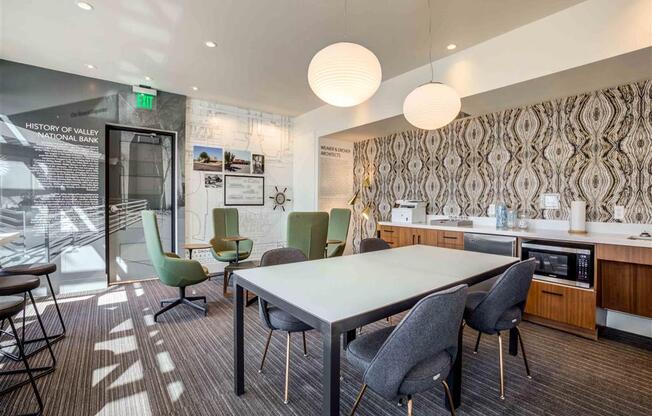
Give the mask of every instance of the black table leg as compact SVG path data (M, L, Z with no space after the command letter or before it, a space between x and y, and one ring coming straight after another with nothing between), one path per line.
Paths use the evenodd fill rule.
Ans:
M513 356L517 356L518 354L518 336L519 336L518 332L516 328L511 328L509 334L509 354Z
M356 329L353 329L343 334L343 348L346 350L348 348L348 344L355 340L356 336Z
M237 276L234 287L235 292L234 301L234 387L235 393L237 396L244 394L245 390L244 375L244 309L243 288L237 284Z
M458 349L456 358L452 368L447 378L447 382L449 386L455 408L459 407L461 404L462 376L462 367L463 345L463 338L464 322L460 327L458 335ZM446 408L450 410L449 403L444 392L443 398Z
M322 387L323 391L322 406L322 415L327 416L339 416L340 410L340 334L332 332L329 328L322 334L323 344L323 366Z

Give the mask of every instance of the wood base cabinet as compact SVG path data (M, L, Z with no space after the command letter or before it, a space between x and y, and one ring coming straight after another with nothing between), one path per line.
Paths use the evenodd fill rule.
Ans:
M378 228L380 238L387 242L393 247L399 247L419 244L456 249L464 249L464 233L460 232L409 227L380 225Z
M600 260L599 267L601 275L600 298L600 306L603 308L637 315L652 318L652 266L639 264Z
M525 311L529 320L545 324L544 320L556 323L559 328L594 338L596 327L596 296L594 291L563 285L534 280L533 279L528 295Z

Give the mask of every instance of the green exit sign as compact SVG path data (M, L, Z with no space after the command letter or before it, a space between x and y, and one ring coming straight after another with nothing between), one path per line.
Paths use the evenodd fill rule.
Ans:
M152 95L141 93L136 93L136 108L143 109L152 110L154 101L154 96Z

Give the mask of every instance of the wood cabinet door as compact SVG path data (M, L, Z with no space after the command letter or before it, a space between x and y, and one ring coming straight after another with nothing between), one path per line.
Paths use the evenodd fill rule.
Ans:
M379 232L380 230L380 238L386 242L392 247L398 247L398 232L397 227L385 226L381 226Z
M611 261L600 260L599 264L600 278L600 306L603 308L630 313L635 313L634 308L634 293L636 270L637 266L633 264Z
M437 246L438 244L438 231L436 230L429 229L427 230L423 230L424 234L421 240L421 244L423 244L431 246Z
M595 297L595 292L589 290L554 284L533 280L528 296L525 312L529 314L565 324L592 330L595 329L595 313L596 308Z
M400 231L398 232L399 238L398 246L407 246L416 244L416 237L413 228L405 227L395 227Z
M652 266L644 265L635 265L635 280L634 289L635 293L634 308L634 314L642 316L652 318Z
M464 233L460 232L450 231L439 231L438 236L438 246L441 247L456 249L464 249Z

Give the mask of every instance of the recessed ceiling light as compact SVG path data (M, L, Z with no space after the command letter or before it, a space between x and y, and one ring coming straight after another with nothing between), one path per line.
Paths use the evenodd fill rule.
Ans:
M78 1L77 4L77 6L83 10L88 11L94 10L93 9L94 7L89 3L82 1Z
M89 69L96 69L96 67L92 64L86 64L86 67Z
M218 45L213 41L206 41L205 44L207 47L212 48L216 47Z
M192 86L192 90L194 91L198 91L200 89L196 86Z
M449 50L453 50L458 46L454 44L449 44L448 46L447 44L447 49Z
M148 76L145 76L145 80L150 81L152 81L152 78Z

